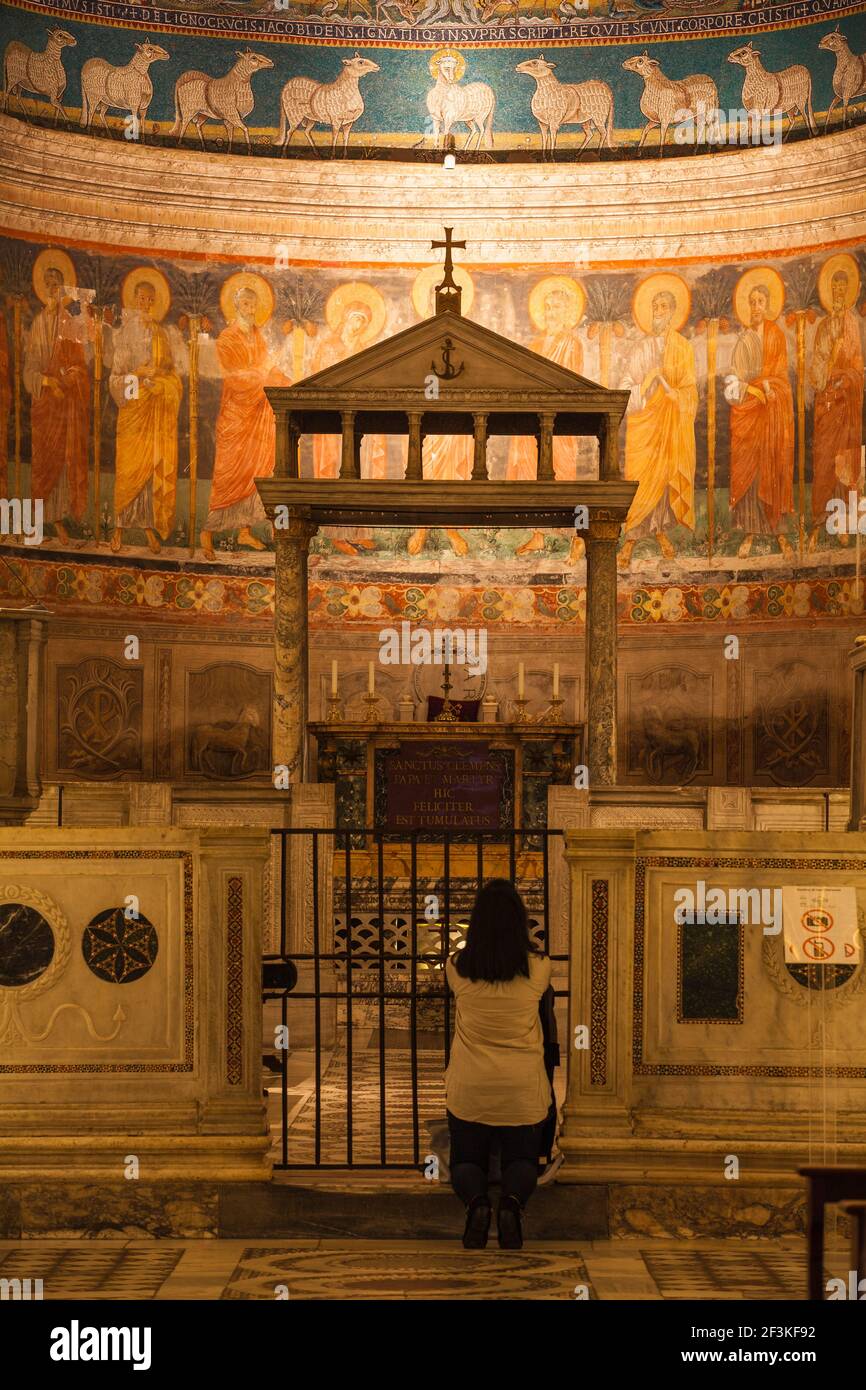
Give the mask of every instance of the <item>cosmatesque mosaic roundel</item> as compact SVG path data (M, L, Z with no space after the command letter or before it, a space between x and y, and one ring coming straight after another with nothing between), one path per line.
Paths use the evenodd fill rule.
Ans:
M82 941L82 950L85 962L94 975L107 982L117 984L128 984L140 979L147 974L155 962L158 950L158 937L154 925L143 915L128 916L126 907L113 907L105 910L94 917L84 931Z

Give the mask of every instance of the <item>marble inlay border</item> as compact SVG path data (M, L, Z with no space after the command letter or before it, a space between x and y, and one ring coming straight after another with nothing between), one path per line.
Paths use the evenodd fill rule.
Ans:
M183 883L183 1060L179 1062L83 1063L58 1064L44 1063L0 1064L0 1073L11 1074L106 1073L157 1073L192 1072L194 1064L195 1023L194 978L193 855L183 850L39 850L0 850L0 860L31 860L35 861L58 860L178 860L182 863Z
M632 1059L634 1076L747 1076L771 1078L803 1078L828 1076L840 1079L866 1079L866 1067L832 1066L721 1065L682 1063L652 1063L644 1060L645 927L646 917L646 869L651 868L780 869L822 872L852 872L866 874L866 861L861 859L765 856L715 856L699 855L636 856L634 868L634 965Z
M229 875L226 885L226 1076L229 1085L239 1085L243 1078L243 933L244 911L243 878L239 875Z
M609 898L609 880L592 880L591 972L590 1085L595 1086L605 1086L607 1081L608 1002Z

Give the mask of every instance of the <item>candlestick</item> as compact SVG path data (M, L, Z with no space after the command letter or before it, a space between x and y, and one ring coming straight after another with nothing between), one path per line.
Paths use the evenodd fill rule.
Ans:
M368 695L373 696L375 692L375 687L374 664L371 660L368 664Z
M527 710L529 702L526 698L518 698L514 703L514 722L524 723L529 721Z
M328 700L326 710L326 722L331 723L342 722L343 716L342 703L336 695L332 694Z
M555 661L553 671L553 700L556 701L559 696L559 663Z
M378 723L378 712L379 698L373 694L368 694L364 699L366 710L364 716L364 722L373 723Z
M524 699L525 689L525 679L524 664L521 660L518 667L518 699L519 701Z
M562 722L564 701L560 698L554 698L550 703L546 710L539 716L537 722L545 724L556 724Z
M331 697L336 698L338 691L338 678L337 674L338 670L338 664L336 659L332 659L331 664Z

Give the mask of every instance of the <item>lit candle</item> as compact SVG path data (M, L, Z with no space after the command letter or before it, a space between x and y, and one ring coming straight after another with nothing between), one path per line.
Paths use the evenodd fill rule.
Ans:
M553 699L556 700L559 696L559 663L555 662L553 670Z
M524 676L524 662L520 660L518 668L518 699L524 699L524 687L525 683Z
M374 670L374 664L372 660L368 664L368 693L371 697L375 692Z
M331 694L332 698L336 698L338 691L338 678L337 674L338 668L338 664L336 659L332 659L331 666Z

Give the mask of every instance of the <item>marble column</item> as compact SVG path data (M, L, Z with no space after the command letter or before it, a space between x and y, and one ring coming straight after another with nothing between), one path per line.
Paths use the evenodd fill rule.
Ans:
M274 411L276 426L276 443L274 476L292 479L300 478L299 461L299 448L300 434L296 417L286 409L277 407Z
M42 668L47 631L46 624L47 612L18 609L1 609L0 614L0 824L19 825L36 806L42 793L40 767L43 738L42 719Z
M591 509L586 542L587 577L585 654L586 722L587 763L590 789L615 785L617 760L617 585L616 548L622 523L615 513L607 509Z
M308 655L309 651L307 562L309 543L318 528L303 513L291 511L287 527L275 529L276 556L274 640L275 644L273 758L274 764L287 766L290 784L303 781L306 767L306 730L308 715Z
M619 434L620 422L616 417L609 415L605 417L605 425L600 438L600 470L599 475L602 480L620 479L619 454Z
M487 480L487 422L488 418L486 413L473 413L474 437L473 468L471 476L473 480Z
M355 411L341 411L342 431L341 465L340 478L360 478L358 459L358 452L355 445Z
M538 480L554 480L553 459L553 428L555 420L555 414L546 412L539 415L539 448L537 474Z
M866 812L866 689L863 684L866 679L866 636L858 636L849 655L853 678L851 736L850 786L851 790L849 831L860 831Z
M423 477L422 451L423 447L422 430L422 416L420 412L408 412L408 423L409 431L407 468L405 476L406 481L421 481Z

